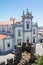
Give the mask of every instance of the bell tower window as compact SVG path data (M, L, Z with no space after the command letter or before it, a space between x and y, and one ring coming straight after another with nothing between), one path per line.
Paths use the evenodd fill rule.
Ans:
M29 24L27 24L27 29L29 29Z

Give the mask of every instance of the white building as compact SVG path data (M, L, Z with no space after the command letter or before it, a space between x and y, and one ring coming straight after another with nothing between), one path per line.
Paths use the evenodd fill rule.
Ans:
M5 35L1 35L0 33L0 52L3 52L1 53L9 51L13 49L13 41L12 43L13 39L11 36Z
M28 11L28 8L26 14L25 14L23 10L23 15L20 17L22 17L22 21L21 22L17 22L14 27L15 29L14 28L15 33L14 34L15 40L15 44L18 44L16 43L20 44L20 42L22 46L22 43L28 42L31 43L37 43L38 37L38 28L37 23L33 23L32 21L33 17L31 12L30 14Z
M0 34L5 34L9 35L14 36L13 43L13 47L16 43L17 44L21 45L26 42L33 43L37 43L38 37L38 28L37 23L33 23L32 19L33 19L32 13L29 13L28 10L28 8L26 14L25 14L23 10L23 14L22 17L21 15L22 19L21 21L18 21L13 18L11 18L9 22L7 22L3 23L5 22L2 23L1 21L0 26Z

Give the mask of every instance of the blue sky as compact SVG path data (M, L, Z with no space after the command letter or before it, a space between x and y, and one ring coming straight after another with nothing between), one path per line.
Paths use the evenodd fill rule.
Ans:
M5 21L9 20L9 18L13 16L17 19L20 19L21 14L22 16L22 12L24 9L26 13L26 11L27 7L30 13L31 11L34 17L33 20L34 22L38 22L39 27L40 26L43 26L43 0L0 0L0 21Z

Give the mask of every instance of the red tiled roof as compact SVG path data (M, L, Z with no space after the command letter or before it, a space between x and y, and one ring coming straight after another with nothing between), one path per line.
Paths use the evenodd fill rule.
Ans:
M2 39L6 37L6 35L2 34L0 34L0 39Z
M13 21L8 21L4 22L0 22L0 25L12 25L13 23Z
M7 21L3 22L5 21L1 22L0 21L0 25L12 25L13 23L13 21L9 20L11 21ZM19 20L15 20L14 23L18 22L22 22Z

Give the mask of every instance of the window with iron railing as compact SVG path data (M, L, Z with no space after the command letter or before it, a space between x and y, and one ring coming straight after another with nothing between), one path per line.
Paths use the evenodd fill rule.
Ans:
M18 36L21 36L21 30L18 30Z

